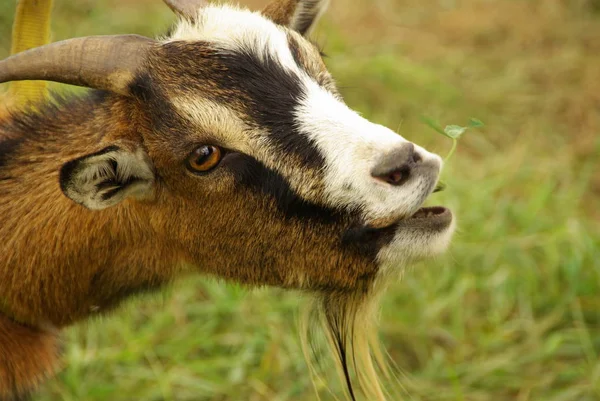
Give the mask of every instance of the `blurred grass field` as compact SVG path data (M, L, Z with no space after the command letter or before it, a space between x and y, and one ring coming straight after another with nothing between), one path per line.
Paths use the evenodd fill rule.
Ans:
M381 315L381 339L399 368L404 400L509 401L600 401L600 0L336 0L313 36L324 48L328 64L349 105L373 120L398 130L403 136L445 156L451 143L419 121L424 114L444 124L465 124L471 116L485 121L485 129L466 133L443 175L447 189L430 200L453 207L460 227L448 255L416 266L386 293ZM138 299L112 315L74 328L65 333L65 368L57 378L45 384L35 401L64 400L220 400L315 400L299 344L295 322L303 297L275 289L248 290L198 277L179 282L162 294ZM164 33L174 18L160 0L55 0L53 31L55 40L91 34L136 33L152 36ZM0 2L0 57L8 55L15 0ZM246 1L253 8L263 7L265 0ZM335 399L324 390L322 400Z

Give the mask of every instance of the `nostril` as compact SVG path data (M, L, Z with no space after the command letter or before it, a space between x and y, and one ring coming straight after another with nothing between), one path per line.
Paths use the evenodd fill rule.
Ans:
M410 177L410 168L407 166L403 166L393 170L383 175L375 176L375 178L394 186L399 186L405 183Z
M384 182L393 186L399 186L405 184L411 176L412 170L419 167L418 164L422 162L422 158L416 150L414 144L407 142L402 144L383 156L378 162L371 172L372 177L379 181Z

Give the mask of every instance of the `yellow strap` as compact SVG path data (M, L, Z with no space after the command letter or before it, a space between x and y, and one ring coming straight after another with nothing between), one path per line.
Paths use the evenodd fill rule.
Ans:
M48 43L50 39L50 20L53 0L18 0L12 35L12 43L11 54L15 54L31 48L41 46ZM11 105L21 105L43 99L46 95L46 81L16 81L10 83L9 96L8 101L3 99L0 111L0 119L2 116L3 109ZM10 318L11 314L7 313L9 309L4 300L0 297L0 313Z
M31 48L37 47L49 43L50 37L50 20L53 0L18 0L12 35L12 46L11 53L15 54ZM15 81L10 84L10 96L17 105L37 101L46 96L46 81Z

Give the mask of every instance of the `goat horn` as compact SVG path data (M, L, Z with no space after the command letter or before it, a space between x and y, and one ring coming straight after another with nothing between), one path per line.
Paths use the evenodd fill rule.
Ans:
M11 81L28 80L46 80L87 87L106 90L120 94L130 96L129 86L135 77L136 73L144 62L148 51L155 42L151 39L136 35L117 35L115 36L94 36L70 39L35 48L19 53L4 60L0 61L0 83Z
M206 5L206 0L163 0L166 4L173 12L182 17L193 21L197 18L199 10Z

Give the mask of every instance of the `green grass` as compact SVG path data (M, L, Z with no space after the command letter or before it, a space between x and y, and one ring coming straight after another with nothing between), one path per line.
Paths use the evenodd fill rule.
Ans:
M406 400L505 401L590 401L600 399L600 105L599 17L596 2L578 2L575 8L558 1L464 0L453 9L449 2L383 0L351 3L334 0L334 7L315 35L330 57L326 60L348 103L368 118L398 130L402 135L445 156L452 143L421 123L421 115L432 116L443 124L461 124L474 116L486 122L486 128L465 134L443 174L448 189L432 196L430 202L450 205L458 217L459 229L448 255L413 267L402 281L392 286L384 299L381 318L381 339L401 371L402 394ZM198 277L180 281L162 295L140 298L111 316L72 328L65 335L65 367L59 377L47 383L34 400L315 400L297 338L295 322L302 300L299 294L273 289L247 290ZM160 1L146 2L141 12L134 7L138 2L56 1L54 31L57 39L79 35L121 32L161 34L173 18ZM0 50L6 55L13 2L0 4ZM323 400L334 399L323 389Z

